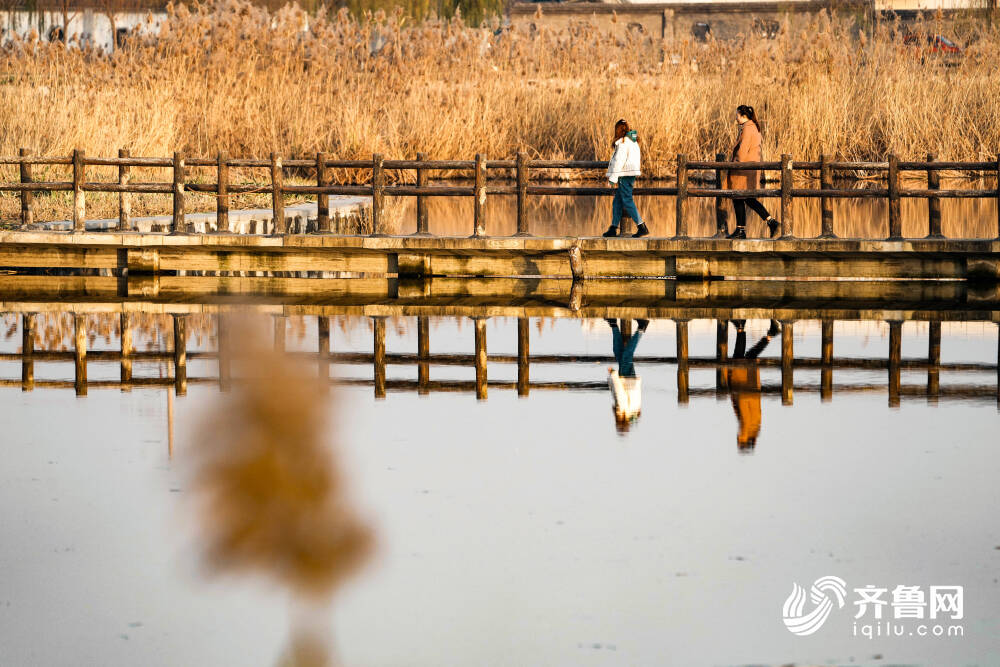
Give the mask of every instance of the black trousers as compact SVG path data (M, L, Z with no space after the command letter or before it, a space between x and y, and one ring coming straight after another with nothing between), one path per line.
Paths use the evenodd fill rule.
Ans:
M733 204L736 220L737 227L746 227L746 207L748 206L764 220L771 216L764 206L755 198L748 198L746 199L733 199Z

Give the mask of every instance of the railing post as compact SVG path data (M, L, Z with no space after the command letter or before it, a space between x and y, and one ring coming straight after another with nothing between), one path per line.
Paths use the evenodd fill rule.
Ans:
M133 373L133 365L132 361L133 349L133 340L130 314L126 312L120 314L120 375L121 391L130 391Z
M833 359L833 347L834 343L833 336L834 322L831 320L823 320L821 327L821 360L822 364L821 377L821 402L828 402L832 400L833 388L833 371L832 367Z
M85 154L82 149L75 149L73 153L73 197L74 201L73 216L73 231L77 232L81 232L85 231L85 217L86 213L85 194L83 190L83 186L85 178L85 167L84 162Z
M793 405L794 378L794 326L792 321L785 321L781 323L781 385L782 405L787 406Z
M373 323L374 327L373 332L373 352L374 394L376 399L384 399L386 396L386 348L385 343L386 323L384 317L373 317Z
M325 193L321 193L317 195L317 232L326 233L330 233L329 198L329 194ZM328 173L326 164L329 159L328 153L324 152L317 152L316 159L316 179L318 187L324 187L328 185Z
M937 403L940 388L940 368L939 370L941 355L941 321L934 321L929 323L928 354L927 397L928 403L933 404Z
M221 233L229 230L229 175L228 154L224 151L219 151L217 158L217 194L216 207L217 219L216 230Z
M184 192L185 166L183 155L181 152L175 152L173 156L173 211L171 227L171 233L177 234L186 232Z
M487 359L486 336L486 319L481 317L474 318L475 330L475 365L476 387L476 396L477 400L487 400Z
M518 371L517 372L517 389L519 397L528 397L530 389L530 320L526 317L518 318L517 341Z
M175 395L182 396L186 394L187 386L186 359L187 331L187 316L183 314L174 314L173 319L174 349L174 365Z
M676 320L676 350L677 372L677 391L679 404L687 404L689 401L689 371L688 352L689 348L688 339L688 320Z
M130 231L131 227L131 194L124 191L124 187L128 185L130 181L130 166L126 164L120 164L118 168L118 183L123 189L119 193L119 212L118 231L125 232ZM126 159L130 157L130 153L128 149L119 149L118 156L121 159Z
M31 391L34 387L34 359L33 361L35 337L36 317L35 313L24 313L22 316L22 375L21 379L22 385L22 391Z
M996 164L997 186L996 198L997 220L997 224L998 238L1000 238L1000 154L998 154Z
M486 173L485 158L483 154L477 153L475 157L474 188L474 207L473 212L474 224L473 237L486 236L485 206L486 202Z
M76 395L81 396L87 396L87 335L85 314L74 313L74 331L75 373L74 380Z
M780 189L781 193L780 206L780 221L781 231L780 238L786 239L794 237L794 226L792 202L793 173L792 168L792 156L789 154L781 154L780 179Z
M939 197L930 197L928 200L928 238L943 238L941 223L941 203ZM940 171L929 167L926 172L927 176L927 184L928 190L940 190ZM927 154L927 162L933 162L936 158L935 154Z
M901 333L902 321L889 321L889 343L888 366L888 391L889 395L888 402L889 407L899 407L900 403L900 377L901 355Z
M419 361L418 364L418 394L423 395L429 393L429 363L427 360L429 356L429 318L426 316L418 316L417 321L418 326L417 335L417 353Z
M286 219L284 213L283 178L283 170L282 159L278 153L272 152L270 155L270 170L272 190L272 216L273 220L272 231L273 235L283 235L287 233Z
M725 238L728 233L728 221L726 203L726 199L717 196L715 199L716 238ZM715 189L723 189L723 171L720 167L715 170ZM720 152L715 155L717 163L726 161L726 154Z
M416 234L423 236L429 235L429 223L427 205L427 197L424 195L418 195L416 205L416 219L417 225ZM425 188L428 184L428 171L424 168L418 167L416 170L416 184L418 188ZM423 162L427 160L427 153L417 153L416 158L418 162Z
M371 234L376 235L380 234L383 223L384 211L384 191L385 185L384 162L383 158L381 154L373 154L373 161L372 184L372 227Z
M675 222L675 238L680 239L684 239L688 238L687 226L684 214L685 203L687 198L688 188L687 157L685 154L677 154L677 186Z
M899 186L899 174L898 157L893 154L888 155L888 190L889 240L902 240Z
M821 238L836 238L833 228L833 209L832 205L833 201L831 197L821 197ZM830 167L830 157L824 153L820 158L821 165L820 172L821 190L831 190L833 186L832 171Z
M517 236L530 236L530 229L527 207L527 190L529 178L528 158L526 153L518 152L516 159L517 208Z
M720 399L724 398L727 392L728 386L725 370L725 365L728 359L728 320L716 320L717 330L716 353L716 398Z
M22 227L26 228L33 223L34 218L33 213L33 194L30 190L22 189L20 193L21 207L21 221ZM21 147L19 150L19 155L21 159L19 166L21 184L27 184L32 182L32 164L26 161L30 156L30 149Z

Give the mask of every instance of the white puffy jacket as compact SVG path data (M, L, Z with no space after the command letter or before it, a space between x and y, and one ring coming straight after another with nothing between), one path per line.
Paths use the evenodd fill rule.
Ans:
M639 144L627 136L615 141L615 149L608 166L607 177L609 182L616 183L621 176L640 176L640 164L641 156Z

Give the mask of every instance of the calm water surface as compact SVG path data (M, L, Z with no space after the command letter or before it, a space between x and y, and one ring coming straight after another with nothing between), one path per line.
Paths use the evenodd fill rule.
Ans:
M652 320L635 346L634 369L641 382L641 414L625 427L616 419L607 380L613 359L613 328L603 320L530 320L531 354L584 357L530 365L531 394L517 396L517 319L489 319L485 328L489 354L510 356L488 363L488 400L476 400L473 363L430 367L431 392L416 392L417 366L389 363L386 399L373 397L371 362L331 364L331 377L358 380L324 397L335 418L331 429L359 511L377 533L376 556L336 599L329 631L344 665L593 665L833 663L991 665L1000 653L1000 503L997 394L997 325L990 323L943 323L940 361L966 370L941 370L939 399L927 398L927 370L904 365L928 356L928 323L903 324L900 406L890 407L886 368L835 368L832 400L822 402L820 368L795 368L793 394L782 402L781 334L760 353L760 362L729 365L759 372L763 394L743 390L740 406L718 385L715 366L695 361L716 356L716 322L698 319L688 324L691 360L687 403L679 396L677 364L643 357L672 357L677 351L675 323ZM4 431L0 485L0 665L273 665L286 639L288 600L280 591L244 578L207 579L197 562L186 498L194 428L220 404L216 378L217 362L195 353L215 349L213 323L207 318L190 323L187 396L171 397L171 388L91 389L85 398L41 381L74 379L73 361L35 362L36 389L20 391L21 363L0 361L0 377L15 381L0 390ZM806 588L824 574L840 576L849 586L964 585L964 637L865 637L853 635L851 601L811 637L793 637L781 623L782 604L796 582ZM836 358L887 359L890 326L882 322L838 322L834 329ZM475 327L471 319L431 318L430 354L473 355ZM372 319L335 317L330 326L333 352L373 353ZM388 355L417 351L415 317L387 321ZM151 317L136 336L137 350L170 349L170 319ZM317 350L316 317L288 318L287 349ZM91 351L118 349L116 317L90 315ZM819 358L822 332L818 322L795 323L794 356ZM71 321L52 316L39 323L50 349L72 349ZM89 381L118 380L119 365L92 356ZM172 371L165 361L135 362L135 377L168 377ZM20 318L7 316L3 353L20 350ZM747 349L765 334L770 323L757 319L746 324ZM739 434L753 430L757 404L760 422L752 449ZM736 354L736 328L728 326L727 355ZM640 322L615 324L636 335ZM234 364L234 383L247 367Z

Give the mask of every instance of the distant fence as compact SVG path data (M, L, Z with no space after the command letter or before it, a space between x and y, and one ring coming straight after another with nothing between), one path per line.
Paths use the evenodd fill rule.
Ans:
M430 160L420 152L415 160L386 160L376 153L371 160L337 160L322 152L313 159L285 159L273 152L268 159L235 159L222 152L214 158L190 158L176 152L172 158L136 157L121 149L117 158L87 157L83 150L75 150L71 157L35 157L23 147L18 157L0 158L0 164L20 165L20 182L0 183L0 191L20 192L22 225L34 223L33 193L67 191L73 192L73 231L85 231L86 192L119 193L119 232L131 229L131 193L158 193L172 196L171 233L189 232L185 217L187 191L216 195L217 229L227 228L231 195L245 193L271 194L275 235L289 233L284 211L284 195L315 195L317 199L317 231L330 233L329 195L364 195L372 197L372 234L384 234L385 196L417 197L417 235L428 235L427 196L473 197L472 236L487 236L485 206L489 195L514 195L517 199L517 236L531 235L527 203L529 195L568 196L610 196L615 191L609 187L531 184L531 170L550 169L578 172L581 176L607 168L607 161L535 160L520 152L515 159L488 160L480 153L472 160ZM689 161L687 155L677 155L675 185L636 187L635 195L676 197L676 239L689 239L686 201L693 197L715 197L716 239L727 234L725 200L752 197L780 197L780 238L794 239L793 198L821 198L821 238L834 238L833 199L885 199L888 204L888 240L903 240L900 204L902 198L928 199L927 238L942 238L941 198L991 198L997 200L997 231L1000 238L1000 160L973 162L939 161L931 154L923 161L902 161L890 154L885 162L838 162L824 155L817 161L796 161L786 153L777 161L728 163L720 152L714 161ZM780 177L778 189L732 190L723 188L723 174L729 169L779 171ZM941 170L998 175L998 186L992 189L940 189ZM886 172L886 187L867 189L834 188L834 172ZM33 180L32 165L70 165L70 182L40 182ZM472 171L473 185L429 185L428 174L433 171ZM231 183L229 168L257 168L269 170L268 184ZM171 169L172 182L132 182L131 167ZM368 183L331 184L330 169L371 170ZM285 185L286 169L315 169L316 185ZM118 167L118 182L87 181L86 177L89 166ZM926 172L926 188L908 189L900 188L900 173L904 171ZM188 167L216 168L216 183L197 183L186 180ZM819 172L819 188L795 188L793 171ZM692 171L715 171L715 187L692 187L688 181ZM388 185L385 171L415 171L415 182ZM515 184L489 184L488 170L506 170L514 175Z

